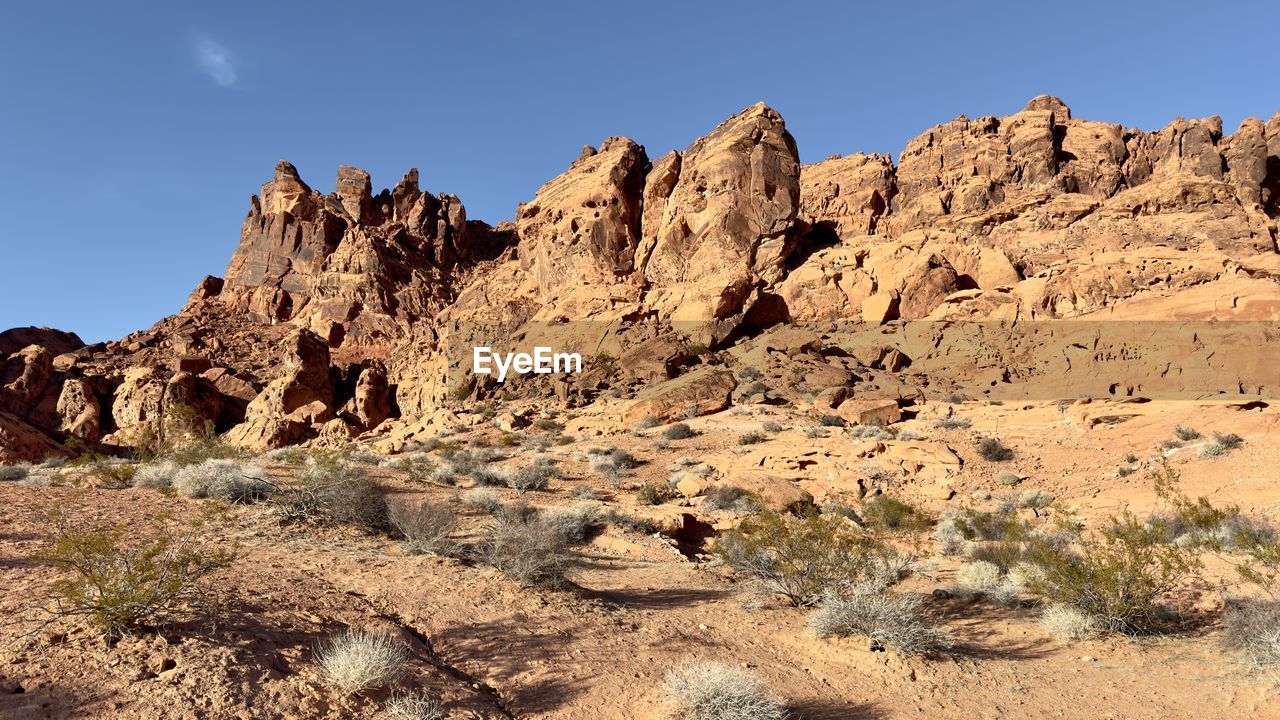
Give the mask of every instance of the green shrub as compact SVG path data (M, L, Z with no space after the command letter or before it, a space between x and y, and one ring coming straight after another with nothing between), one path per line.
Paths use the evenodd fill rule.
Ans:
M850 528L846 520L836 515L813 514L803 518L789 519L775 512L767 510L746 520L723 537L715 549L727 565L761 583L768 591L781 594L794 606L813 606L828 593L854 587L873 579L884 578L894 556L893 550L871 537Z
M172 618L186 607L200 608L207 601L201 588L202 580L211 573L230 564L234 558L232 553L203 547L197 540L198 525L181 526L160 514L148 525L85 528L55 514L58 533L51 545L32 558L61 570L63 575L52 583L49 590L59 599L53 614L58 617L86 617L94 627L110 640Z
M1044 577L1033 580L1031 589L1052 602L1073 607L1096 619L1106 631L1128 635L1144 634L1158 630L1161 624L1160 600L1178 588L1201 567L1201 561L1193 550L1163 542L1159 531L1127 512L1095 537L1083 537L1073 551L1064 552L1061 546L1037 540L1030 542L1029 560L1044 569Z
M862 508L862 517L868 527L885 532L920 532L932 526L932 520L921 510L903 501L884 495L879 495L866 501Z

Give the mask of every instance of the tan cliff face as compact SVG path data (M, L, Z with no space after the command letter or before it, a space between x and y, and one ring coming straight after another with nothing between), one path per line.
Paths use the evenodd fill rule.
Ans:
M1053 322L1108 319L1274 321L1280 317L1280 257L1275 246L1280 199L1280 113L1265 122L1249 118L1227 135L1219 119L1177 120L1161 130L1143 131L1075 118L1062 100L1042 95L1010 117L958 118L913 138L899 156L854 154L804 166L780 113L760 103L732 117L686 148L653 159L637 141L614 137L585 152L518 209L514 222L494 227L469 219L458 197L421 191L416 169L376 196L368 173L343 165L330 195L314 190L283 160L251 204L224 279L206 279L179 314L117 342L89 347L57 331L21 329L0 334L0 459L38 458L72 444L127 449L175 403L191 407L235 442L254 447L377 439L429 416L464 396L485 397L497 389L464 372L469 346L496 338L546 339L587 356L638 358L623 375L528 385L558 402L586 403L605 390L627 393L682 373L679 361L691 347L723 348L788 325L833 327L874 339L907 337L902 322ZM1026 374L1013 356L919 343L901 351L917 368L971 378L995 371L1005 384ZM1241 377L1236 392L1275 392L1254 377Z

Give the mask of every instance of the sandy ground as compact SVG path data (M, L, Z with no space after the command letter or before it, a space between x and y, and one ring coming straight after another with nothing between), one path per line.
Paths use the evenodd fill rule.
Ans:
M377 718L386 689L345 700L325 688L313 663L315 646L330 633L351 626L387 629L411 644L412 660L400 687L423 688L443 698L452 718L662 718L664 673L684 658L714 659L754 669L800 718L1280 718L1278 681L1251 670L1222 648L1212 616L1184 634L1135 641L1112 638L1066 644L1040 627L1034 607L1005 608L960 594L927 606L960 641L954 652L931 660L871 651L861 639L817 640L807 626L807 613L747 592L698 548L676 549L671 539L610 528L579 551L574 590L525 589L494 570L439 557L407 554L400 542L343 528L281 527L264 507L235 506L203 531L211 544L237 551L236 562L215 577L207 613L108 648L83 624L61 624L26 635L32 626L14 621L55 575L27 558L53 535L44 511L58 504L73 516L115 523L142 523L160 509L191 518L209 504L142 489L83 489L0 483L0 605L8 622L0 630L0 718ZM937 430L932 423L947 407L932 406L899 426L951 447L965 462L944 493L928 471L903 476L893 492L934 512L979 492L1008 493L993 477L1007 468L1027 477L1019 487L1045 489L1092 521L1124 507L1146 513L1156 501L1144 471L1176 423L1245 436L1245 446L1219 459L1202 458L1195 444L1168 454L1187 492L1277 517L1280 506L1278 411L1220 405L1095 403L1090 405L962 405L950 409L974 422L967 430ZM788 421L784 410L761 408L698 419L699 437L655 449L656 432L613 431L586 413L574 423L602 435L548 451L561 457L565 477L526 497L538 505L571 505L573 488L589 484L607 505L634 506L633 493L612 488L579 458L588 444L623 446L645 461L631 480L664 481L675 458L692 454L730 477L744 456L764 450L782 457L846 439L809 440L797 418L762 444L739 448L735 437L769 417ZM369 468L396 495L456 502L456 489L418 483L387 467ZM951 587L959 559L937 557L904 587L922 592ZM1017 452L1013 461L996 466L975 456L974 438L996 433ZM463 510L467 533L479 533L488 516ZM1120 478L1116 471L1131 452L1140 471ZM931 540L921 539L922 555L937 553ZM1217 602L1207 587L1200 606Z

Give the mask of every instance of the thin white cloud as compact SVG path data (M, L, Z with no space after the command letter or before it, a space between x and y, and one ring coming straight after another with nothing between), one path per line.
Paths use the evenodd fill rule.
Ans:
M225 47L208 37L200 36L193 39L193 51L196 59L202 71L216 84L222 87L229 87L234 86L237 80L236 70Z

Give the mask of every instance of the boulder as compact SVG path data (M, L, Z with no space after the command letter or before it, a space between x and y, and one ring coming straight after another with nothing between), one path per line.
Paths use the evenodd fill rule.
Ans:
M664 423L719 412L729 407L736 384L732 372L707 366L672 380L649 386L640 392L624 413L622 420L625 425L630 426L651 416Z
M859 399L852 398L845 400L835 408L834 413L848 422L861 425L877 424L882 425L888 425L901 420L901 412L896 401L892 400Z

